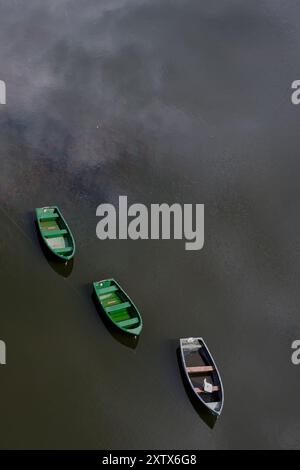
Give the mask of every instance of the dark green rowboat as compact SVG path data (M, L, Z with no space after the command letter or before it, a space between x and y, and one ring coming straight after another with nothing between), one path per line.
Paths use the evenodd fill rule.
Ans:
M106 316L118 329L130 335L139 336L142 330L143 324L141 316L137 308L129 297L114 279L109 279L93 283L94 290L96 297Z
M71 231L57 206L53 206L51 207L37 208L36 211L37 222L41 236L46 245L53 254L60 259L66 262L73 258L76 250L74 238Z

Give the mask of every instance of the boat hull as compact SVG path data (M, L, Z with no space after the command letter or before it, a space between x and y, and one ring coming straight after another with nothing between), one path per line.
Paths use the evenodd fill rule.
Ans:
M180 340L180 348L182 364L186 378L195 396L203 405L207 409L214 415L218 417L222 413L224 402L224 391L222 381L218 370L214 360L207 346L202 338L186 338Z
M48 206L50 207L36 208L36 219L40 235L45 245L49 251L57 259L61 261L67 262L74 258L76 249L74 237L62 214L57 206Z
M99 306L106 320L118 330L125 334L136 337L140 335L143 327L143 322L139 311L132 300L117 282L113 279L107 279L93 283L93 288L97 303Z

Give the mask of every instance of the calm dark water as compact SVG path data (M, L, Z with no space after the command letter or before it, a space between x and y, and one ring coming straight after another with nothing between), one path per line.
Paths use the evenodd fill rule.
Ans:
M130 449L300 448L300 368L291 365L291 341L300 338L299 309L300 298L299 137L300 110L290 104L290 84L299 77L300 5L297 1L255 0L251 2L182 0L99 0L0 1L0 79L7 82L7 106L0 106L1 292L0 339L7 341L7 365L0 368L0 448L67 448ZM96 239L96 207L103 202L116 203L119 195L128 195L129 203L206 203L206 245L202 252L186 252L181 241L101 241ZM212 430L189 402L178 368L176 353L179 336L203 335L214 355L225 383L225 412ZM135 351L118 342L104 326L91 300L89 282L113 275L128 291L142 311L145 328ZM46 259L40 247L33 222L35 207L56 203L61 207L76 236L78 252L71 275L65 278Z

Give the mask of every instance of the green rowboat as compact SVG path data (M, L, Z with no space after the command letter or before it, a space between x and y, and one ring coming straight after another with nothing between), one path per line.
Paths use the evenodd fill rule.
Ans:
M143 328L143 324L141 316L137 308L129 297L117 282L113 279L109 279L93 283L94 291L97 299L106 317L121 331L133 336L139 336Z
M74 238L71 231L58 207L52 206L53 207L36 208L36 214L37 222L41 236L46 245L53 254L58 258L66 262L73 258L76 250Z

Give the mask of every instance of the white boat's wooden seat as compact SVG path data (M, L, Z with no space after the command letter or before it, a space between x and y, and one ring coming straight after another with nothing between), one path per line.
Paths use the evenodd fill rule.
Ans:
M211 366L201 366L197 367L187 367L187 372L190 374L205 373L209 372L213 372L214 370L215 369Z

